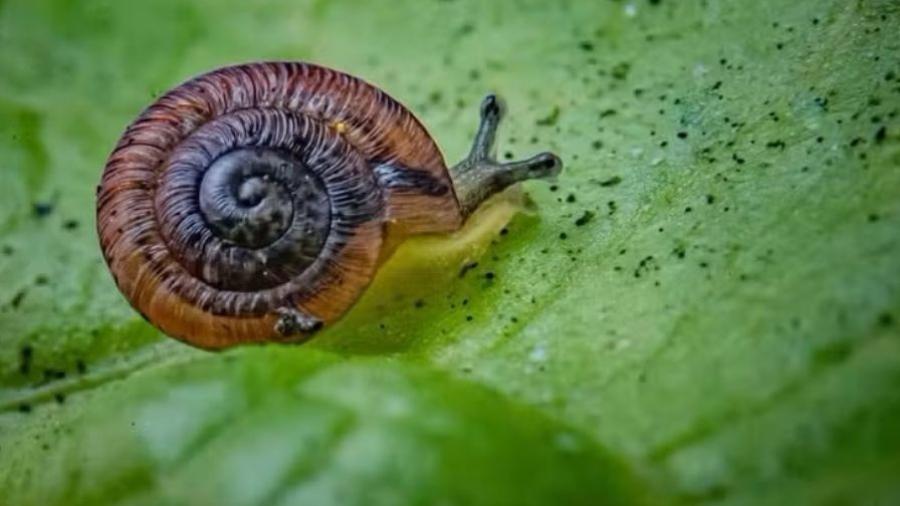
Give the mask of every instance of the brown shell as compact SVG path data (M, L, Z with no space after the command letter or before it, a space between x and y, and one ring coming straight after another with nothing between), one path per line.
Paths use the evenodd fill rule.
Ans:
M341 72L306 63L270 62L226 67L195 78L170 91L150 106L128 127L107 161L97 196L97 224L102 251L119 288L136 310L167 334L203 348L220 348L239 343L285 339L275 331L279 308L290 307L330 324L352 306L372 279L377 266L389 256L395 244L408 235L456 230L463 221L443 157L424 127L406 108L372 85ZM302 130L299 151L343 157L339 175L373 182L366 214L329 231L327 243L310 267L274 286L252 291L225 289L204 279L206 252L185 251L191 246L217 244L205 230L189 238L179 236L178 224L203 222L183 215L191 212L192 195L183 195L186 179L176 177L186 160L214 161L215 142L226 136L231 147L264 142L267 138L281 135L281 142L293 142L292 135ZM293 125L286 129L253 128L260 120ZM183 196L185 208L167 209L161 204ZM380 165L393 168L387 176L375 170ZM343 213L333 204L338 217Z

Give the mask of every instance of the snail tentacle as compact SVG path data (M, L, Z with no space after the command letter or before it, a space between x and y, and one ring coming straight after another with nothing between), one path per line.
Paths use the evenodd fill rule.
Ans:
M531 179L545 179L555 177L562 169L562 163L558 156L548 152L541 153L525 160L502 163L496 161L493 155L497 129L504 114L504 105L497 95L489 94L481 103L481 120L470 152L466 158L449 169L463 217L468 217L478 208L480 204L493 195L502 191L515 183Z

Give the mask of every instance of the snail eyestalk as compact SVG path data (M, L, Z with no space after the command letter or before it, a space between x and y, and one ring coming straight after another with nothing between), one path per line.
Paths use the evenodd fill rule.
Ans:
M491 93L481 103L481 121L470 152L466 158L451 168L450 172L463 217L467 218L488 198L514 184L526 180L552 178L562 170L562 161L555 155L548 152L541 153L528 159L503 163L496 161L493 156L496 132L503 115L503 106L498 97Z

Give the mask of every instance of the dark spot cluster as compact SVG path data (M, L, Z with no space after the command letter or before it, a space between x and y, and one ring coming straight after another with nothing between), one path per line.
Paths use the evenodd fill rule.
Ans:
M575 179L595 187L590 189L570 186L569 177L548 187L561 205L557 224L563 224L551 236L562 241L539 250L542 255L565 251L574 258L580 239L597 230L596 225L599 216L614 216L632 208L628 191L601 200L595 186L607 188L606 193L619 192L623 177L628 180L627 190L641 189L627 170L666 170L675 161L691 157L702 162L709 175L709 185L681 198L673 198L671 210L679 215L662 227L649 228L673 236L674 243L655 251L636 251L615 270L623 270L639 278L649 278L665 264L704 270L707 279L721 263L706 247L689 240L689 231L709 226L704 221L712 212L738 214L743 209L729 193L753 177L772 177L773 170L783 170L779 162L803 151L852 148L861 154L896 139L897 132L890 120L896 116L883 92L864 106L857 119L867 125L848 136L846 127L836 134L832 124L853 120L846 111L855 106L835 91L828 88L801 90L794 96L777 96L782 90L777 86L760 86L757 94L748 96L748 79L761 79L759 61L742 61L742 55L728 54L723 50L694 73L700 85L685 87L676 82L638 82L637 78L652 79L651 66L619 56L611 60L606 51L608 34L601 28L592 33L575 33L570 46L579 63L566 68L571 77L585 84L594 107L584 116L592 119L594 131L580 131L568 123L568 110L590 107L576 98L550 106L546 102L534 108L537 126L553 128L543 130L583 138L582 150L567 157L567 162L580 155L590 162L570 163L569 171L592 176ZM828 27L832 20L826 15L788 24L782 19L772 25L773 30L758 45L783 52L778 58L793 58L799 50L808 50L808 42L800 36ZM650 141L634 150L636 159L649 161L652 154L661 153L666 165L624 162L623 152L633 146L635 126L655 121L646 128ZM807 114L824 124L819 134L794 127ZM814 163L797 164L789 169L804 173L820 169ZM649 118L632 105L638 101L643 106L652 101L653 115ZM885 220L870 208L861 216L873 223ZM893 70L877 74L890 84L897 80L897 73ZM458 274L463 279L478 263L463 265ZM519 144L538 144L537 136L518 139ZM681 68L685 77L692 75L690 64ZM484 273L467 281L467 285L488 276ZM662 36L647 29L647 40ZM747 274L734 274L743 281L755 277ZM604 177L610 169L622 175ZM662 4L658 0L647 0L653 6ZM621 92L609 100L611 90ZM543 277L552 277L552 273L538 273ZM503 156L513 159L512 151Z
M75 362L62 367L58 365L52 366L37 367L37 353L35 347L30 344L24 344L19 348L18 359L18 371L20 375L38 382L38 384L46 384L66 379L72 371L78 375L83 375L87 373L87 366L84 360L79 358Z
M643 276L652 272L657 272L660 270L660 266L653 255L647 255L639 261L637 266L633 271L633 276L636 278L640 278Z

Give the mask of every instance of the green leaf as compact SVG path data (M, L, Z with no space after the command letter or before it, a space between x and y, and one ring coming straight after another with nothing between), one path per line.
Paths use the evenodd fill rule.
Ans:
M315 351L268 348L200 358L181 365L157 368L128 382L124 388L106 390L84 406L85 415L74 420L63 415L55 422L67 429L62 435L32 439L17 447L12 472L4 489L15 504L429 504L438 498L451 504L543 504L556 499L571 504L594 504L595 497L630 503L643 494L636 484L623 479L624 468L583 435L558 426L531 409L518 406L485 389L422 368L383 360L343 360Z
M0 504L460 504L635 503L795 504L892 503L900 494L900 180L900 40L895 36L900 10L895 1L548 2L400 1L388 7L358 0L253 3L233 1L0 1L0 162L0 398ZM118 294L102 261L93 229L93 192L106 156L123 128L153 97L190 76L221 65L257 59L307 59L358 74L407 104L436 136L450 163L463 155L474 132L480 96L495 90L507 100L509 113L500 133L500 158L555 150L567 165L558 183L526 183L524 205L514 192L498 200L457 235L416 239L400 248L350 315L305 346L249 348L211 355L167 339L139 318Z

